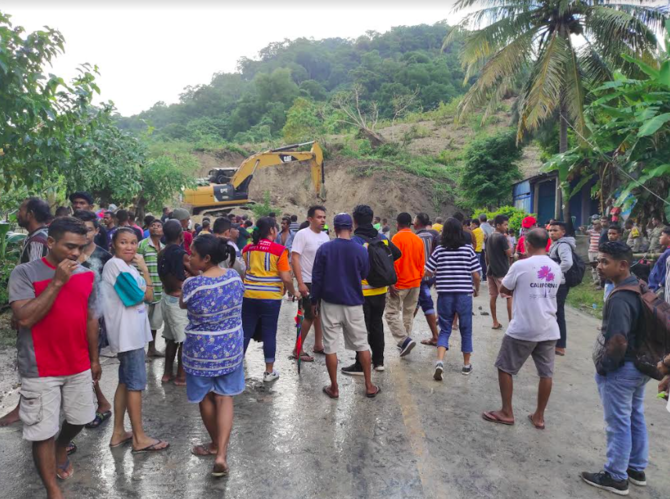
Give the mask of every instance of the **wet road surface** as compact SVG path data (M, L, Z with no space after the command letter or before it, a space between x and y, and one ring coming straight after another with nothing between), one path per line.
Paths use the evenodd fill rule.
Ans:
M171 442L170 450L154 454L132 455L129 446L110 450L111 421L96 429L85 429L76 440L79 450L73 457L74 477L61 485L67 498L511 498L598 498L614 496L583 484L578 472L601 470L605 451L604 425L590 357L598 321L574 311L568 311L568 356L557 358L553 391L546 416L546 431L535 430L525 416L534 410L538 378L530 360L515 380L515 426L509 427L483 422L480 412L499 408L500 401L494 361L504 332L490 330L490 316L483 316L478 308L488 309L485 287L483 295L475 300L473 374L461 376L460 338L456 333L446 360L444 382L432 380L434 348L419 345L402 361L387 329L386 373L373 373L373 379L384 391L374 400L365 399L363 380L340 375L340 400L330 400L320 390L328 381L324 357L318 355L314 364L304 363L299 378L294 362L287 360L296 337L293 319L297 305L284 301L282 307L276 367L282 376L274 385L264 386L261 380L264 368L261 345L252 341L246 363L247 390L235 399L235 420L229 451L230 477L216 480L209 475L213 460L190 455L192 445L206 441L207 435L199 417L198 405L187 404L185 389L161 382L163 359L147 363L149 383L144 399L144 425L148 434ZM20 423L0 430L0 498L32 499L45 496L32 462L29 443L22 441ZM631 487L631 498L670 498L670 415L655 397L656 387L654 381L648 384L646 410L650 441L649 487ZM102 387L111 402L116 385L118 362L104 357ZM414 337L418 341L430 335L423 315L416 316ZM17 401L15 390L2 401L2 414ZM340 365L348 365L354 355L340 348ZM1 390L8 391L17 378L1 380ZM311 352L312 335L306 342Z

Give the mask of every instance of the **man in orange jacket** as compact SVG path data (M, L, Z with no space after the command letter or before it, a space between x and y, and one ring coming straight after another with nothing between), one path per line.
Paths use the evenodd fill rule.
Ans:
M394 263L397 276L397 283L389 288L389 295L387 301L385 316L392 334L397 343L401 357L408 355L416 344L411 337L412 325L420 291L420 285L424 274L425 260L425 251L423 241L410 230L412 223L411 214L403 212L397 216L397 227L398 231L392 239L393 244L401 250L402 256Z

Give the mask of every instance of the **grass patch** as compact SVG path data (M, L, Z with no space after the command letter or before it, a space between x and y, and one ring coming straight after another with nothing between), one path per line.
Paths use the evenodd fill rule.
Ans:
M604 300L604 291L596 289L595 285L591 282L589 273L587 268L587 273L584 278L584 281L577 287L571 288L567 298L567 304L598 319L602 319Z

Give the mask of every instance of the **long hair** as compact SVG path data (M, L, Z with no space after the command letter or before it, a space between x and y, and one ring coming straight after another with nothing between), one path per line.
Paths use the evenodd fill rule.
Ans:
M235 248L228 244L228 239L217 237L211 234L200 234L193 242L193 246L200 257L210 256L211 262L218 265L218 264L227 260L229 268L234 264L236 256Z
M252 239L254 244L258 244L261 239L268 238L272 229L274 226L274 221L269 217L262 217L256 221L256 228L252 232Z
M448 219L444 225L442 233L441 245L447 249L455 250L467 244L464 233L462 222L453 217Z

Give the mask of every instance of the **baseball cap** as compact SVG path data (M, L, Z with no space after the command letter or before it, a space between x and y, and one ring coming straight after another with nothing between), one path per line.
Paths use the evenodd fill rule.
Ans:
M406 212L401 212L403 213L398 214L396 220L398 224L405 226L409 226L413 225L412 220L412 218L410 214Z
M188 220L190 217L189 211L183 208L177 208L175 209L174 209L172 214L172 218L181 221Z
M351 228L353 225L352 217L347 213L340 213L335 216L334 220L334 224L335 228Z
M535 218L531 216L527 216L529 217L525 217L522 221L522 227L525 228L529 228L536 224L537 222L536 218Z

